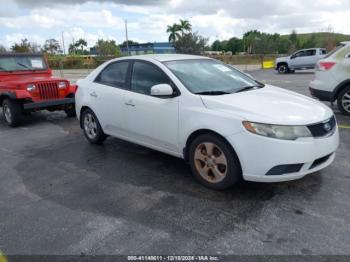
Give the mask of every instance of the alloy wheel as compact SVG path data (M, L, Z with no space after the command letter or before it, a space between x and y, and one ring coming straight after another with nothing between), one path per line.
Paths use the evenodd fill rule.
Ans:
M94 117L91 113L87 113L85 116L84 121L84 129L89 139L95 139L97 135L97 125L96 121Z
M217 183L221 181L226 177L228 165L226 157L222 150L218 146L213 143L209 142L205 142L198 145L195 151L194 157L195 167L199 174L207 181L211 183Z
M350 113L350 91L346 93L342 96L342 106L344 109L345 110L349 113Z

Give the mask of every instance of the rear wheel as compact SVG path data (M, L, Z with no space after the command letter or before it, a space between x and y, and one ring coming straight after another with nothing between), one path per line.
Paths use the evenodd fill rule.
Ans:
M103 131L97 118L93 111L89 109L87 109L83 112L82 117L82 125L84 133L85 136L90 143L95 144L99 144L103 143L106 138L106 136Z
M337 101L339 110L344 114L349 115L350 115L350 86L347 86L340 92Z
M287 65L285 64L280 64L280 66L279 64L277 68L278 72L278 73L283 74L284 74L288 73L288 69L289 70Z
M190 165L193 173L200 182L206 186L213 189L222 190L230 187L236 183L241 179L241 167L237 155L228 143L223 139L213 134L206 134L198 137L191 143L189 151Z
M22 109L21 105L17 101L9 99L5 99L3 102L2 106L3 108L3 116L5 121L9 126L14 127L18 126L20 123L22 116Z

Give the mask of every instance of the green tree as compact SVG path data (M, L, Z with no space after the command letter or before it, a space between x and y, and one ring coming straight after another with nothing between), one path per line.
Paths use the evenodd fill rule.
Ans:
M243 41L240 39L236 37L233 37L229 39L226 45L226 51L229 51L233 53L231 54L237 54L235 53L242 52L243 50Z
M100 39L99 39L96 44L95 47L97 54L101 56L110 56L108 55L120 56L121 52L119 47L114 40L109 40L111 41Z
M302 44L302 48L310 48L317 47L317 43L318 43L317 37L315 33L312 33L314 34L310 34L312 35L308 37L306 41Z
M214 51L222 51L222 49L221 42L219 40L215 40L212 44L211 46L211 50Z
M49 39L45 41L44 47L44 51L50 54L55 54L62 53L62 51L61 47L59 43L56 39Z
M20 43L15 43L15 44L11 46L11 51L17 53L30 53L32 52L32 48L30 43L27 38L23 39L22 39Z
M84 54L84 48L88 47L87 46L87 41L81 38L79 40L74 43L76 44L74 44L76 48L80 48L81 54Z
M201 54L204 50L207 44L208 40L208 39L201 36L197 33L195 33L189 32L191 33L186 33L180 36L174 44L175 49L177 53L190 54Z
M125 41L121 44L119 45L122 46L126 46L128 42L129 47L131 45L136 45L140 43L137 42L132 40L128 40L128 41L129 42Z
M169 42L175 43L177 40L181 35L178 33L181 31L181 27L177 24L175 23L172 25L168 25L167 28L166 32L169 34L169 39L168 37Z
M192 28L192 26L188 20L184 20L180 19L179 28L183 36L184 32L185 33L191 32Z
M293 29L291 35L290 33L289 39L291 43L290 51L294 51L299 48L299 42L298 35L296 31L296 30Z

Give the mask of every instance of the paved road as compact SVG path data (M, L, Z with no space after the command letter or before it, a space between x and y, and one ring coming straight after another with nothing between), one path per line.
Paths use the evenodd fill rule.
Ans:
M241 183L229 190L222 192L211 191L201 186L192 178L189 167L182 160L112 138L107 140L104 146L91 146L85 140L76 120L66 118L62 112L32 114L21 128L10 129L0 121L0 249L6 254L206 254L350 254L350 174L349 169L350 129L341 129L341 144L334 164L321 172L308 176L301 180L277 184ZM306 87L313 74L306 73L282 76L277 75L272 71L256 71L251 74L263 81L283 86L307 94ZM345 125L350 125L350 118L338 116L339 121Z

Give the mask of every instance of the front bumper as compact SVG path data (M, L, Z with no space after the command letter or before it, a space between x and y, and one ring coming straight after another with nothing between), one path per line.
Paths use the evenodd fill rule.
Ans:
M40 102L34 102L24 103L23 105L23 109L25 110L36 109L40 109L54 107L69 105L71 105L75 104L75 98L66 98L62 99L52 100Z
M339 144L339 134L337 128L332 136L320 138L311 138L299 139L295 141L282 140L265 137L245 132L234 135L227 138L232 145L236 152L240 161L242 169L243 180L261 182L279 182L300 179L306 175L320 170L326 167L332 163L335 157L335 152ZM287 165L301 165L297 172L292 172L274 175L269 175L269 171L275 167ZM327 156L326 160L319 163L316 161Z

